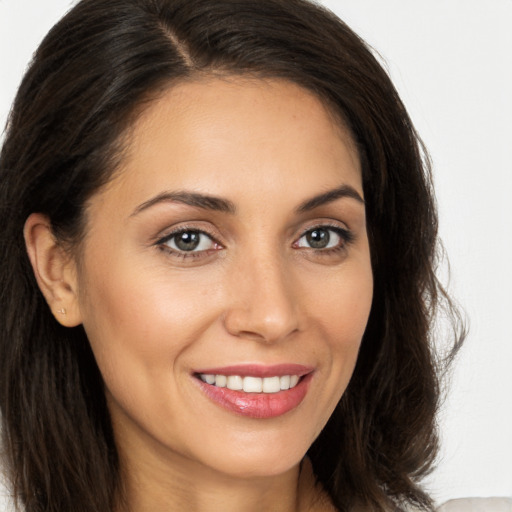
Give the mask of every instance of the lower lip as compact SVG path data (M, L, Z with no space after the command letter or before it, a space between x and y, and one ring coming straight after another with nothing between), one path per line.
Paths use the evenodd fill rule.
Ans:
M283 390L276 393L246 393L242 391L236 391L208 384L198 379L196 379L202 390L208 397L219 405L228 410L248 417L260 419L278 417L294 409L302 402L306 395L311 380L312 374L308 374L302 378L294 388L287 390Z

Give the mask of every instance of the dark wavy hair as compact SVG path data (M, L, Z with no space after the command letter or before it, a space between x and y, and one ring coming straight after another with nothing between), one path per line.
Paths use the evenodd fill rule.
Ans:
M373 511L404 510L410 504L432 511L432 502L418 484L431 468L438 448L435 415L439 403L442 362L435 354L430 330L437 308L444 303L455 321L457 316L434 274L437 262L437 219L428 158L392 83L366 44L331 12L306 0L82 0L51 30L38 49L20 87L9 118L0 158L0 316L0 400L3 436L3 454L16 500L28 512L103 512L113 509L122 493L119 461L100 374L82 327L64 328L54 319L36 283L24 246L23 226L30 213L41 212L49 217L56 240L77 248L86 230L84 203L112 178L123 152L122 137L146 105L175 83L213 74L285 79L315 93L351 132L361 158L374 281L373 305L353 377L334 413L308 453L316 475L340 511L349 511L356 503Z

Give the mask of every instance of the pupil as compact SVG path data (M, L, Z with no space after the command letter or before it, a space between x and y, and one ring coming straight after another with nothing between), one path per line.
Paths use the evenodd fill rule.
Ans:
M329 244L330 236L328 230L322 229L315 229L310 232L306 235L307 241L310 247L319 249L324 248Z
M186 251L190 251L195 249L199 245L200 239L200 233L193 231L189 231L179 234L176 238L175 243L177 247L181 250Z

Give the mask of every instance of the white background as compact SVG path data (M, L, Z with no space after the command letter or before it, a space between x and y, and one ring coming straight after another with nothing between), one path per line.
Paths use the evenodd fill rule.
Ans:
M324 4L332 9L380 53L433 159L440 216L441 235L450 260L450 289L464 309L469 320L470 333L456 366L446 403L439 419L444 444L438 468L429 479L428 486L438 501L464 496L512 496L512 337L510 333L512 304L512 0L324 0ZM73 3L69 0L0 0L0 122L3 126L18 83L32 52L49 28Z

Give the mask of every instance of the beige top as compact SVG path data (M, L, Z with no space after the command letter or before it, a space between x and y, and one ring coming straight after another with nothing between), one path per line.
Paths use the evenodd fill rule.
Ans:
M450 500L439 508L439 512L512 512L512 498L503 498L496 497L492 498L471 498Z
M332 504L328 495L321 485L317 482L313 472L312 465L309 459L305 458L302 465L299 483L299 488L301 491L299 498L299 510L310 512L337 512L335 507ZM512 512L512 498L500 497L492 498L470 498L450 500L438 508L438 512ZM361 510L356 510L353 512L364 512ZM414 512L414 508L409 511Z

